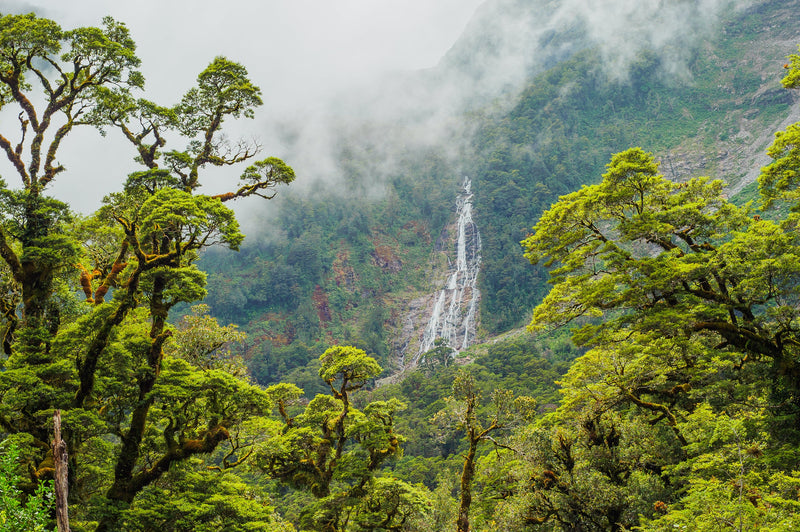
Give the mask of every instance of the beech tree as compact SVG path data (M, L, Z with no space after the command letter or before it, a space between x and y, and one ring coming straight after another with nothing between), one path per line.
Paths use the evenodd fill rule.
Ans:
M142 490L180 461L210 453L231 439L231 431L246 419L268 413L270 401L266 393L204 357L164 354L174 332L167 319L173 306L204 298L206 276L194 265L200 251L215 244L237 249L243 238L233 212L224 202L250 196L273 197L276 185L292 182L294 171L277 157L255 160L261 146L251 143L230 143L221 133L226 120L252 116L262 102L260 89L250 81L245 67L220 56L214 59L176 106L165 107L134 95L144 87L134 43L125 25L107 17L101 26L63 30L56 22L29 14L0 17L0 108L8 115L18 111L16 128L6 120L0 133L0 145L14 173L14 181L0 181L0 303L4 358L0 382L0 424L27 460L32 485L52 477L49 417L55 407L61 409L70 459L70 495L77 508L77 520L97 521L97 531L114 530L121 514ZM58 161L64 139L80 126L93 126L104 132L119 132L130 142L143 169L128 176L121 191L109 195L94 216L83 219L72 214L67 204L47 194L55 179L74 179ZM214 196L197 194L204 167L246 165L231 192ZM186 146L167 149L167 138L184 138ZM86 296L82 303L74 296L79 290ZM114 169L98 169L112 176Z
M470 511L473 499L472 489L475 476L479 447L486 442L491 442L497 450L515 451L499 440L498 435L508 431L517 422L524 419L529 420L536 412L536 399L524 396L515 397L510 390L496 390L492 393L489 410L486 415L481 415L481 395L471 371L462 369L456 374L452 387L452 396L446 398L446 407L434 416L433 421L444 428L454 428L463 433L467 444L460 480L460 498L456 526L457 532L467 532L471 531L470 518Z
M455 353L455 349L454 349L448 345L446 340L442 338L437 338L434 342L434 347L430 350L420 356L419 365L431 371L433 371L437 366L446 367L452 362L453 353Z
M750 205L738 206L726 199L723 182L702 177L675 184L659 174L653 155L635 147L613 156L601 181L560 198L542 217L522 246L532 263L542 262L551 269L552 290L534 312L530 330L539 331L570 324L574 341L588 351L577 359L562 382L564 398L558 411L532 433L541 440L528 456L533 476L520 479L519 492L505 505L532 526L548 522L565 530L580 522L586 529L613 530L636 525L638 517L630 512L632 500L653 504L637 509L645 518L643 529L662 530L688 526L705 530L753 526L781 530L797 527L791 508L796 507L796 469L800 418L799 311L800 263L798 233L798 124L778 133L768 152L774 161L763 169L759 182L764 209L781 202L791 207L788 216L772 210L755 215ZM792 56L784 86L796 87L800 56ZM638 443L656 437L643 449Z
M298 415L291 416L291 407L302 394L302 390L293 385L282 383L267 389L284 423L277 434L268 440L259 452L258 461L260 467L271 476L297 489L309 492L317 500L303 509L301 520L304 527L333 532L356 530L409 530L413 519L423 517L429 505L427 490L381 473L380 468L386 462L402 455L402 437L394 430L395 414L406 406L394 398L387 401L372 401L359 410L353 403L355 393L380 374L382 368L362 350L349 346L333 346L321 355L319 375L330 389L330 394L317 394Z
M711 372L728 371L732 378L755 384L754 373L770 373L775 412L788 422L782 426L791 431L800 413L800 368L797 363L797 300L800 264L794 218L778 223L751 214L747 207L737 207L723 197L723 182L700 177L676 184L659 175L651 154L636 147L613 156L602 182L567 195L543 215L530 237L523 242L527 258L553 267L551 292L535 310L531 330L574 322L574 339L578 344L595 349L579 360L570 374L584 382L574 390L592 385L592 401L633 404L672 427L680 441L677 410L698 401L690 393ZM713 399L722 403L742 399L734 388Z
M588 351L576 360L562 381L563 403L546 425L533 431L527 468L532 475L523 477L504 509L533 528L549 521L560 529L619 530L637 525L641 514L659 524L688 522L681 505L695 509L698 501L726 499L714 476L731 477L732 468L702 469L699 465L719 461L720 451L714 440L698 435L695 420L702 409L726 416L741 416L750 419L738 435L739 448L750 448L764 475L736 474L727 485L732 506L718 515L731 516L747 506L729 488L738 485L739 494L767 492L765 477L777 459L797 461L779 449L796 441L800 401L797 358L798 283L800 276L796 222L791 215L783 221L768 220L726 200L723 182L700 177L676 184L660 175L652 154L635 147L613 156L601 181L564 196L544 214L524 244L527 258L551 267L552 290L534 312L530 328L535 331L571 324L574 341ZM753 515L776 514L776 522L784 520L786 503L776 501ZM682 487L692 494L682 501L678 494Z

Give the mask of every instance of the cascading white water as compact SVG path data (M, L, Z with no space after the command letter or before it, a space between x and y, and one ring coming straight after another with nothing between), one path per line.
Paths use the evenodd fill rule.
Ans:
M421 355L432 348L437 337L444 339L450 347L459 350L469 347L476 337L476 320L477 308L480 297L477 281L481 260L481 244L480 235L472 217L472 204L471 179L464 177L463 191L457 198L457 236L455 244L455 263L450 261L448 277L445 286L438 295L429 320L422 337L418 354L414 361Z

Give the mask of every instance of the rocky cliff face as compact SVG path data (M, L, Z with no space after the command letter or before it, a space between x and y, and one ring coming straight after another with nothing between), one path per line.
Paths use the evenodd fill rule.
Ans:
M800 120L800 92L783 89L778 82L782 75L786 55L795 51L800 43L800 27L787 22L793 20L798 6L797 2L782 2L772 0L752 3L743 13L743 17L758 20L752 39L748 39L748 46L734 59L720 57L707 46L701 51L726 75L720 77L717 88L721 97L733 97L745 111L714 118L714 122L701 127L697 136L686 139L663 155L661 170L665 176L678 180L691 176L706 175L723 179L729 183L729 193L732 197L758 178L761 168L770 161L765 151L774 138L774 133ZM760 79L754 84L743 87L737 81L737 73L744 67L755 72ZM786 109L786 113L765 118L762 110L769 107ZM741 30L733 22L720 29L723 34L731 34ZM709 147L708 138L714 139Z

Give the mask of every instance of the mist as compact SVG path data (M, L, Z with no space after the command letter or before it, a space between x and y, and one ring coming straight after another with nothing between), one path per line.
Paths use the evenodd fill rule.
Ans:
M455 162L468 144L471 127L461 119L467 109L481 109L491 102L497 110L511 106L529 78L586 47L597 47L603 62L597 66L611 79L624 83L631 63L643 49L660 54L665 75L691 83L687 62L701 40L716 28L720 16L728 10L742 9L756 2L745 0L441 0L342 0L334 3L232 0L223 4L204 1L113 3L100 0L77 0L67 3L0 0L0 12L30 12L56 20L65 28L98 24L108 14L127 24L138 47L147 84L146 98L168 105L177 102L212 58L220 54L246 65L254 82L262 88L265 105L257 110L256 119L227 124L230 138L256 138L263 146L262 156L279 156L292 166L299 177L291 189L299 193L317 191L323 183L333 191L343 178L337 153L345 137L355 150L368 151L373 162L371 194L380 194L384 177L399 170L399 154L416 149L434 149ZM60 153L68 170L53 186L52 193L83 213L94 211L105 194L118 189L127 173L136 169L131 148L112 132L104 139L92 130L84 130L66 140ZM216 171L201 192L212 194L233 189L237 175ZM234 207L247 220L270 208L257 201L246 201Z
M411 149L432 149L452 160L455 172L459 171L458 160L469 147L472 126L463 119L466 111L491 109L500 114L515 104L521 91L532 77L586 48L597 48L602 61L595 68L612 82L626 83L631 66L645 49L660 56L661 74L682 83L692 83L688 62L703 40L718 28L720 17L729 11L743 9L755 3L748 0L561 0L489 0L480 5L462 33L434 67L412 71L382 72L356 87L331 92L329 98L304 108L293 122L266 124L264 131L273 131L275 140L291 155L292 164L308 171L303 181L294 185L298 190L318 188L320 182L337 184L342 178L337 161L336 145L345 135L369 152L374 162L373 183L375 192L380 194L382 177L398 171L398 157ZM373 132L380 127L383 138ZM359 136L359 129L370 131Z
M55 20L65 29L89 25L98 27L106 14L127 24L136 43L146 81L145 97L165 105L176 103L215 56L222 55L246 66L254 83L262 88L264 105L256 111L256 119L227 123L229 137L257 138L264 147L261 155L286 157L286 127L302 121L313 130L334 94L355 92L375 78L392 73L433 67L462 31L480 0L341 0L333 2L265 0L232 0L222 3L205 0L110 2L103 0L75 0L68 2L0 0L0 13L32 13ZM68 171L55 182L51 193L70 202L74 209L87 213L98 207L103 196L119 187L128 172L137 169L131 148L111 131L105 139L92 130L75 131L62 147L61 158ZM225 191L234 185L238 173L221 182L208 184L205 193ZM306 179L315 172L301 166L294 169ZM1 173L12 175L0 165Z

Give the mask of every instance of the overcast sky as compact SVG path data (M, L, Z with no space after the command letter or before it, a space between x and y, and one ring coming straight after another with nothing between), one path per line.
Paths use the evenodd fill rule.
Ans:
M238 127L256 129L271 115L290 119L293 113L303 116L316 106L324 106L329 96L343 90L356 89L384 73L422 69L435 66L461 33L481 0L228 0L221 2L206 0L147 0L125 1L91 0L0 0L0 13L35 11L40 16L54 19L65 28L100 24L103 16L110 15L127 24L138 46L149 99L165 104L175 103L185 91L193 85L197 74L218 54L246 65L254 82L263 89L265 105L257 111L258 120ZM87 164L99 156L108 159L100 163L107 168L114 165L114 139L101 140L93 133L85 132L68 144L62 150L69 172L53 189L55 195L68 194L74 207L85 212L93 210L108 190L109 176L94 172ZM76 178L80 180L82 192L79 198L74 195ZM265 146L265 155L282 155ZM102 150L96 150L99 142L105 143ZM113 179L123 179L126 171ZM69 155L79 154L76 161ZM127 149L125 164L130 157Z
M457 38L481 0L228 0L224 2L205 0L141 0L126 2L101 0L27 2L44 7L48 15L65 25L99 25L102 16L110 15L127 24L138 44L149 89L179 95L183 84L190 84L195 76L215 55L223 55L245 64L270 98L283 101L316 95L359 82L381 71L420 69L433 66Z

